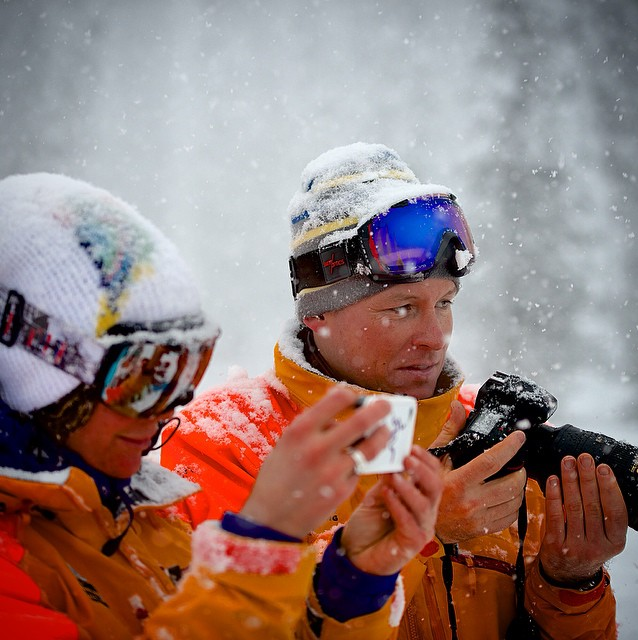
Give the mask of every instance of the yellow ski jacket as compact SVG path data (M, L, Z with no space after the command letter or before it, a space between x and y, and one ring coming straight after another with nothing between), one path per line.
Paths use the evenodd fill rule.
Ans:
M162 510L197 490L196 486L152 462L144 461L141 471L133 478L132 519L126 511L116 518L102 504L93 478L76 467L32 473L5 467L0 468L0 636L3 640L42 639L124 640L135 638L153 638L158 640L292 638L295 625L305 620L306 602L315 563L315 551L309 546L296 543L270 542L237 536L220 529L216 522L206 522L194 534L182 520ZM104 544L124 535L110 556L103 551Z
M220 517L223 510L238 510L247 497L262 462L283 430L302 410L318 401L335 382L312 369L287 347L285 355L279 345L275 349L275 372L254 379L236 377L224 386L202 394L183 411L181 428L162 450L162 464L201 484L203 491L183 506L186 516L196 524L207 517ZM518 530L515 524L500 533L483 536L461 544L452 556L453 578L451 589L460 640L502 640L516 613L515 566L519 545ZM544 498L537 484L530 479L527 490L528 525L524 546L526 562L525 605L539 626L542 638L556 640L616 639L615 601L606 572L598 586L586 592L553 587L540 576L536 559L544 531ZM385 628L379 627L380 613L357 621L364 637L409 640L446 640L451 638L447 591L442 574L443 545L434 539L403 571L394 600L405 599L406 607L399 626L388 609ZM460 377L448 390L432 398L419 401L415 442L424 447L430 446L448 417L452 400L459 398L469 412L473 406L477 387L463 386ZM344 523L377 478L361 477L356 493L312 536L320 548L337 525ZM322 626L320 638L351 638L344 629L329 623ZM363 626L373 618L378 626L366 635ZM356 387L358 393L372 393Z

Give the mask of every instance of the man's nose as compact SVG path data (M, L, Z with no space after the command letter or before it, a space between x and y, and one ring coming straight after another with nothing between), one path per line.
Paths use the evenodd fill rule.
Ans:
M448 344L450 339L450 335L441 324L435 314L433 313L422 319L418 324L412 336L412 344L415 348L422 347L426 347L433 350L439 350L445 348Z

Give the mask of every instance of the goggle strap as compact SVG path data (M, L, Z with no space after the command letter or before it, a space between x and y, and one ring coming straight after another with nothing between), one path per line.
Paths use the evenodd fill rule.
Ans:
M6 346L10 347L14 345L19 337L25 303L24 297L14 290L7 290L0 287L0 301L3 305L3 310L0 328L0 342Z
M102 396L102 400L117 411L130 415L146 417L164 412L178 404L183 404L186 397L191 398L196 384L200 381L211 355L219 330L210 325L198 327L194 316L181 318L176 321L155 323L165 331L161 338L169 342L156 342L150 339L158 334L143 327L144 331L129 331L127 335L135 335L138 341L143 333L149 333L148 340L130 342L123 336L108 336L104 342L81 336L60 321L28 303L20 293L0 286L0 343L10 348L17 345L43 361L64 371L89 386L103 387L108 370L122 355L122 349L132 344L151 345L154 355L159 355L164 351L177 354L176 371L156 395L148 399L152 401L140 410L133 407L132 411L128 411L129 398L123 402ZM138 403L140 398L133 397L147 391L156 369L154 365L147 375L145 371L137 390L124 377L120 382L133 403ZM173 334L179 331L189 331L194 343L187 349ZM101 393L107 392L105 386Z
M290 258L289 263L293 293L295 297L304 289L328 285L352 276L354 272L352 265L354 248L352 244L358 241L356 236L347 240L331 244L324 248L314 250L296 257Z
M61 323L27 302L19 292L0 286L0 307L2 311L0 330L0 342L9 348L17 344L33 355L75 377L86 384L92 384L105 350L93 342L80 339L74 340L67 337L68 332Z
M452 245L470 252L470 257L462 267L450 261L448 267L451 274L456 277L466 274L475 252L471 232L461 210L452 194L432 194L413 201L403 201L389 208L386 214L410 205L423 206L423 202L429 203L426 212L429 216L434 209L441 207L440 201L451 207L451 211L447 206L442 211L452 219L439 223L444 227L450 225L439 241L436 256L430 266L423 263L414 271L394 272L392 266L380 267L374 265L380 261L379 256L371 255L370 238L365 234L372 233L372 219L357 229L356 235L344 240L308 252L296 257L290 258L289 263L292 288L295 299L306 289L313 289L328 285L352 276L356 273L366 275L376 282L387 283L413 282L421 279L436 266L440 264Z

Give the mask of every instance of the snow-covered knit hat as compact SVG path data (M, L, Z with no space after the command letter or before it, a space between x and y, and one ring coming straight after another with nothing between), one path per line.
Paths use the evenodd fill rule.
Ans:
M201 313L200 299L189 270L173 244L158 229L131 206L108 192L81 181L58 175L38 173L8 177L0 181L0 286L19 292L28 303L85 336L100 337L114 325L125 322L149 323ZM29 353L17 344L10 347L0 343L0 395L12 409L25 413L53 404L68 394L80 384L76 378Z
M355 235L358 226L402 201L436 193L451 193L450 189L441 185L423 184L395 151L383 145L359 142L327 151L308 164L302 173L300 188L289 203L288 212L291 225L291 257L296 257L329 244ZM392 285L376 283L364 275L357 275L320 287L302 290L296 297L295 304L298 319L342 308L381 291Z

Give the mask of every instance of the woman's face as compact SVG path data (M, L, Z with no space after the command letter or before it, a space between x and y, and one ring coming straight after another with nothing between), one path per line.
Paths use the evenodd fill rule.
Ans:
M114 478L128 478L139 470L143 453L151 446L153 438L158 430L158 421L168 419L172 412L159 416L148 418L130 417L119 414L102 403L98 403L89 421L83 426L70 434L65 444L70 449L77 453L90 465L96 469Z

